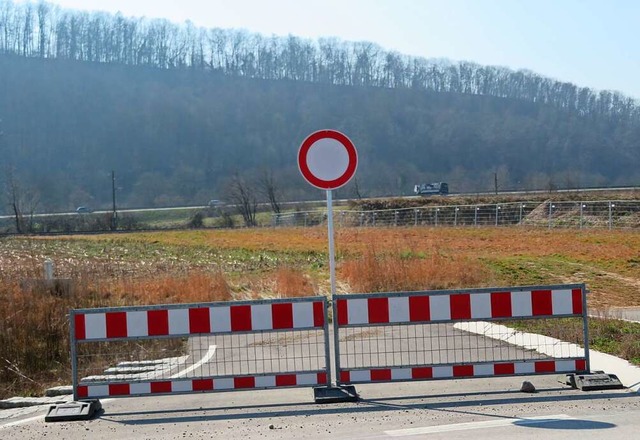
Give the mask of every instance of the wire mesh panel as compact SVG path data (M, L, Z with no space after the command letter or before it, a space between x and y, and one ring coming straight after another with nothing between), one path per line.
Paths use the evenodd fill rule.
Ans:
M553 228L637 228L640 223L640 200L628 200L626 201L590 201L586 202L572 201L526 201L496 204L450 205L395 209L359 211L344 210L336 213L336 223L342 227L400 227L421 226L444 227L480 227L519 226ZM272 218L272 226L314 226L327 221L323 210L285 214L274 214Z
M277 227L305 227L316 226L326 221L326 213L323 211L309 211L305 212L281 213L272 215L272 226Z
M280 300L140 307L75 310L71 313L74 398L89 398L211 391L225 391L243 389L327 385L330 379L328 332L325 297Z
M340 295L335 298L334 312L338 318L334 321L337 373L339 383L363 383L385 381L436 379L587 371L589 367L586 331L586 302L584 285L564 285L470 290L351 295ZM568 319L582 319L583 336L580 340L565 342L538 335L517 332L495 321L530 319Z

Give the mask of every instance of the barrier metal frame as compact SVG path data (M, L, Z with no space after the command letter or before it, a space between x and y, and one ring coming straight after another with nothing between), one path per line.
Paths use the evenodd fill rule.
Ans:
M329 387L331 383L331 363L328 310L328 299L323 296L265 300L218 302L83 309L74 309L70 311L70 340L73 395L74 401L110 397L129 397L174 394L188 394L200 392L220 392L253 389L308 387ZM220 335L243 335L255 333L272 333L276 334L308 330L322 331L322 338L324 346L324 368L311 370L262 373L246 375L195 377L184 379L162 379L155 381L126 381L82 383L78 376L78 345L83 343L177 338ZM199 324L195 323L196 331L181 331L165 334L128 336L122 335L86 338L86 316L93 315L105 320L105 330L107 334L107 315L121 319L124 313L125 322L134 322L127 314L133 317L150 316L148 312L157 313L172 312L190 317L190 311L206 309L211 318L214 309L227 309L231 313L231 309L237 307L250 307L249 322L253 323L253 310L265 311L264 306L274 306L279 307L291 305L292 313L284 319L292 321L279 328L264 328L238 330L214 331L214 322L209 322L210 331L202 332L197 331ZM296 325L293 309L296 305L310 304L312 316L304 315L303 321L310 321L310 324ZM102 395L87 394L88 386L104 388L109 393ZM232 317L221 326L232 327ZM214 387L214 382L224 384L220 387ZM273 327L273 317L266 317L267 321L272 320ZM257 316L259 322L265 316ZM192 325L190 320L186 326Z
M335 295L332 303L336 381L338 386L347 384L395 382L406 381L487 377L571 373L584 373L590 371L589 345L587 306L587 290L584 284L568 284L562 285L527 286L404 292ZM373 366L361 368L342 368L341 363L341 351L340 347L341 329L354 328L373 328L393 325L402 326L466 322L544 319L581 317L583 323L584 355L568 358L549 358L545 360L519 362L511 360L492 362L474 362L463 364L453 364ZM450 319L402 320L391 322L388 316L386 322L376 322L344 323L346 306L346 301L366 300L369 305L391 300L420 297L441 298L445 296L462 298L459 295L479 295L513 293L524 294L536 291L554 292L571 290L574 311L578 308L578 312L536 315L530 315L495 317L488 316L478 317L467 316ZM574 362L575 368L566 368L558 372L551 361ZM448 372L442 375L435 374L437 368ZM356 375L361 379L353 378L349 372L362 373ZM387 303L387 314L390 307ZM578 290L580 298L576 298Z

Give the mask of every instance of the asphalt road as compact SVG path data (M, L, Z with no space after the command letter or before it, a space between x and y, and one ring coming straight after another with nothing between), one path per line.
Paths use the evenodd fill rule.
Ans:
M311 389L288 389L103 400L104 412L95 420L78 422L44 423L43 413L0 425L0 438L22 439L60 438L69 439L174 439L178 438L273 439L323 438L340 439L368 439L417 438L440 439L463 438L490 439L536 438L544 434L546 439L562 439L579 437L583 439L635 439L640 431L640 400L638 395L623 390L588 392L571 389L558 382L558 376L538 376L486 379L476 379L407 383L364 385L357 387L362 399L358 402L331 404L314 404ZM530 380L538 389L538 393L528 394L519 391L522 380Z
M451 323L402 325L344 328L340 329L340 366L344 369L400 367L410 365L442 365L502 361L546 359L548 356L494 339L456 329ZM159 372L137 374L115 368L118 362L115 358L107 363L113 374L133 374L125 379L131 381L148 379L147 375L156 380L265 374L287 372L322 371L326 364L326 354L324 348L324 333L319 330L301 330L303 331L213 335L188 338L188 351L190 355L183 363L175 362L171 368L162 367ZM93 353L101 359L105 356L94 344L81 344L79 348L79 378L90 376L95 380L105 380L106 376L93 376L101 371L84 370L84 364L93 369L96 363L95 358L84 355ZM328 338L332 353L334 344L333 329L331 325ZM120 360L125 356L120 350L114 350ZM336 372L332 370L332 381L336 382ZM158 351L155 359L160 359L162 351ZM562 353L565 358L571 353ZM148 357L151 353L143 351Z
M640 322L640 307L614 307L606 310L600 313L613 318L636 322Z
M91 421L44 423L44 408L28 414L18 414L10 418L0 418L0 438L33 439L49 438L80 439L173 439L177 438L274 439L322 438L341 439L370 439L415 438L444 439L474 437L478 439L535 438L543 435L548 439L565 439L579 436L583 439L635 439L640 431L640 395L624 390L585 392L564 385L564 375L454 380L383 384L357 385L361 400L357 402L326 404L314 404L312 390L308 388L282 389L262 391L243 391L134 398L103 399L103 412ZM190 342L192 351L202 354L212 341L194 338ZM268 344L253 340L250 345L263 347L275 357L279 343L275 339ZM532 394L519 392L523 380L530 380L539 392ZM219 353L238 360L239 353L234 349L224 352L221 348ZM213 366L205 366L210 373ZM203 370L193 370L194 375Z

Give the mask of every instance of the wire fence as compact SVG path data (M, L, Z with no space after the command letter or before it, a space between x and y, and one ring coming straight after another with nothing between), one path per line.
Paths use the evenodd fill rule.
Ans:
M443 227L483 227L520 226L554 228L576 228L625 229L640 228L640 200L577 201L528 201L488 204L464 204L372 210L352 210L335 207L334 222L337 227L416 227L420 226ZM49 235L64 234L92 234L108 232L121 232L196 229L223 229L247 227L235 207L227 206L224 210L198 207L170 210L146 210L138 212L130 211L117 213L117 227L113 229L114 224L111 211L72 215L60 214L40 215L29 219L21 233ZM274 214L263 211L256 214L256 220L250 227L308 227L324 224L327 219L326 208L300 208L296 211ZM0 236L18 234L14 218L6 216L0 219Z
M640 227L640 200L625 201L596 201L580 202L573 201L537 202L529 201L495 204L455 205L365 211L349 210L335 211L334 220L338 227L416 227L421 226L440 227L487 227L518 226L556 228L575 228L579 229L594 228L615 229ZM275 227L307 227L326 223L326 210L273 214L271 225Z

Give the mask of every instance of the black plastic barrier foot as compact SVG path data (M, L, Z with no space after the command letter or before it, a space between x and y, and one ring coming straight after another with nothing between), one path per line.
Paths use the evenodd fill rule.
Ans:
M358 401L359 397L354 386L352 385L346 385L348 386L332 387L318 387L314 388L314 398L316 403L328 403L351 402Z
M45 418L45 422L74 421L90 420L102 407L100 401L96 399L95 400L77 401L70 402L58 405L51 405Z
M599 372L598 373L584 374L569 374L566 376L568 385L583 391L610 390L613 389L621 389L625 388L616 375Z

